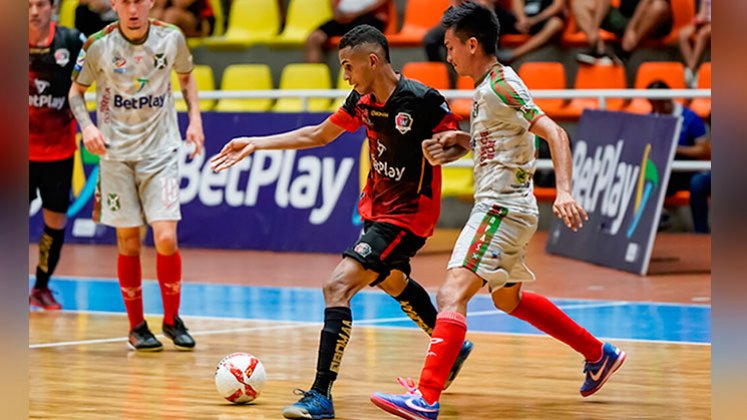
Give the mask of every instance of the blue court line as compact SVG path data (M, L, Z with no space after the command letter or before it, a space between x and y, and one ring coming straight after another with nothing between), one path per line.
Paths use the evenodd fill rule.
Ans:
M552 299L561 309L596 336L609 338L687 343L711 343L711 305L569 299ZM312 288L274 287L191 283L183 283L180 313L184 315L259 320L306 322L323 322L324 303L321 289ZM87 279L62 277L54 279L51 286L63 307L68 310L126 313L117 281L110 279ZM396 301L381 291L370 290L360 293L353 298L352 305L354 324L371 324L390 327L417 328L403 313ZM530 325L496 310L488 295L477 295L469 304L468 326L470 331L515 334L544 335ZM154 281L143 281L144 309L146 313L162 313L159 285Z

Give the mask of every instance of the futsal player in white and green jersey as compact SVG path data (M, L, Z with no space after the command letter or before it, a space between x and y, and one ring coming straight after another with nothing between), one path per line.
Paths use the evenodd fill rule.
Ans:
M140 255L141 250L140 227L146 224L152 226L157 254L157 274L164 306L163 332L181 350L191 350L196 344L179 316L182 263L177 241L176 224L181 218L179 202L178 158L181 140L170 80L172 69L177 73L181 90L188 106L189 122L185 139L194 145L193 156L201 151L204 138L195 82L192 75L192 59L182 32L175 26L147 18L155 0L111 0L119 20L89 38L78 56L69 97L70 105L82 132L84 146L90 153L100 156L100 174L97 206L99 222L116 228L119 255L117 265L118 277L130 323L129 346L137 351L160 351L163 347L150 330L143 316ZM84 92L96 82L97 124L93 124L85 107Z

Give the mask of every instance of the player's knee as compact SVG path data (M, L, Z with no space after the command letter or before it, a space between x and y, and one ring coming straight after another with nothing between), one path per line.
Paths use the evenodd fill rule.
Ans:
M139 235L135 234L118 234L117 237L118 250L120 254L128 256L136 256L140 254L140 250L141 246L140 239Z
M469 297L466 290L457 283L447 281L439 290L437 294L437 303L439 311L455 311L459 306L467 304Z
M327 280L323 286L323 290L325 302L328 306L338 306L347 304L355 293L355 288L348 280L344 273L337 271Z
M160 230L155 232L154 233L154 241L158 252L165 255L170 255L177 251L177 236L175 231L167 230Z
M514 285L513 287L504 287L492 293L492 299L495 307L503 312L510 313L520 304L520 296L518 288Z

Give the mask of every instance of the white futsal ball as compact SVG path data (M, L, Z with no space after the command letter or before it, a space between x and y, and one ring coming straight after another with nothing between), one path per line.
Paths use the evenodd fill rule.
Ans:
M218 365L214 376L216 388L219 394L230 402L238 404L252 402L258 397L264 386L266 381L266 375L265 370L260 360L249 353L231 353L223 358Z

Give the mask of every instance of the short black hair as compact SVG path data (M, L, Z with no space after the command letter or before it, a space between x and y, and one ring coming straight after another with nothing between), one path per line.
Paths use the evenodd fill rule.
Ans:
M658 79L653 81L647 85L647 89L670 89L670 87L667 83L662 80Z
M500 25L494 11L480 4L469 1L456 6L452 6L444 12L441 22L442 27L445 29L454 28L455 34L464 42L471 37L475 37L478 41L485 53L489 55L496 55L500 28Z
M391 63L388 42L385 36L381 31L370 25L362 24L348 31L342 38L339 44L339 50L348 47L354 48L360 45L368 43L375 44L381 47L384 53L386 61Z

